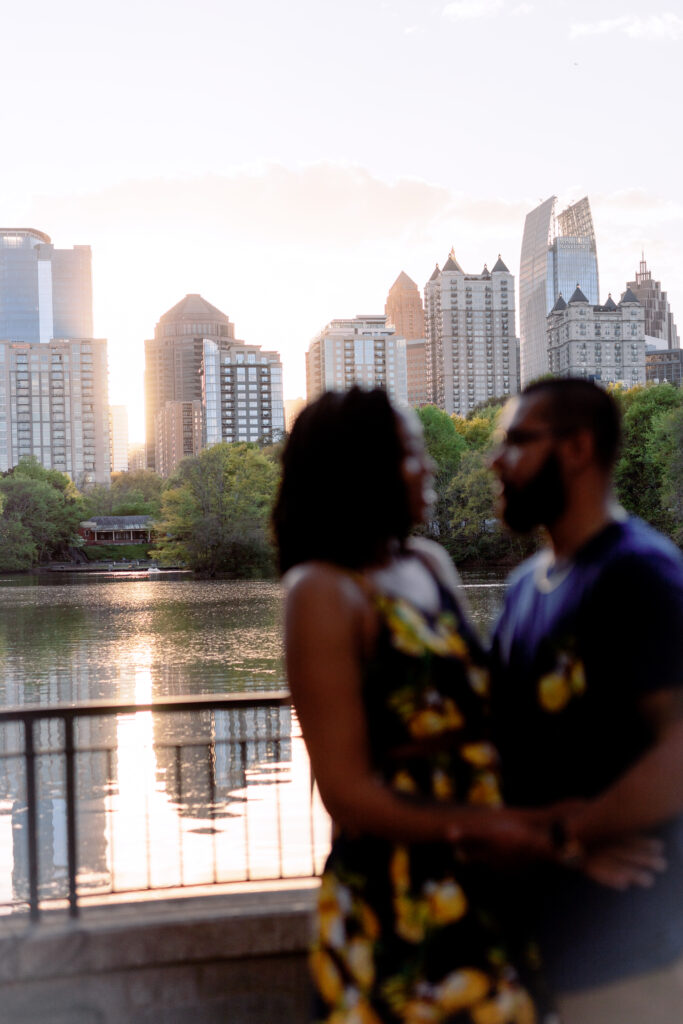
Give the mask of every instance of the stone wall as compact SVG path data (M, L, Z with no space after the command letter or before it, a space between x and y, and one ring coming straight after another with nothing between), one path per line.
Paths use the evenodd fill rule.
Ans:
M314 889L310 887L283 891L245 892L86 909L76 922L50 911L37 926L8 919L0 928L0 1024L241 1024L306 1024L310 1019L310 997L305 958Z

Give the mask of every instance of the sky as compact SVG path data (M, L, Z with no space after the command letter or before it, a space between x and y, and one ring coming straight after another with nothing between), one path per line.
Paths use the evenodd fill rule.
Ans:
M678 102L683 41L683 0L652 0L648 7L633 0L455 0L440 4L422 0L301 0L237 3L232 0L120 0L114 5L82 0L35 0L3 14L3 59L0 63L0 225L45 230L60 249L86 243L92 246L95 335L109 339L110 402L129 406L131 441L144 439L144 346L161 315L188 293L198 292L230 317L241 340L281 351L286 398L305 393L304 353L312 337L333 318L383 312L387 291L402 269L422 288L437 262L442 266L452 246L464 270L477 273L501 256L516 277L525 215L553 193L562 207L588 194L597 232L601 299L620 294L637 270L641 252L669 295L680 333L683 326L683 221L681 117Z

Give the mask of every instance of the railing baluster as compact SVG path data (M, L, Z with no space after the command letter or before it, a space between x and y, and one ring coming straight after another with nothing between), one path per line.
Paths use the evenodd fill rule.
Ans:
M66 810L67 852L69 899L69 912L71 917L77 917L79 912L77 898L76 878L77 870L77 846L76 801L75 757L74 740L74 723L72 715L64 714L65 738L66 778Z
M38 887L39 871L38 847L37 808L35 767L34 720L24 719L24 739L26 774L27 819L28 865L30 918L34 921L39 920L39 891Z

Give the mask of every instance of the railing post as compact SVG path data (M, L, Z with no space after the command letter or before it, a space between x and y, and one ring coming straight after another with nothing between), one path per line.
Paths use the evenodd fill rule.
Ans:
M35 767L34 719L24 718L24 743L26 767L27 825L29 899L30 917L32 921L37 921L39 916L38 871L39 871L36 784Z
M78 917L78 910L76 883L77 861L76 797L74 734L74 727L73 716L66 713L64 717L65 731L66 782L66 815L69 900L69 912L71 917Z

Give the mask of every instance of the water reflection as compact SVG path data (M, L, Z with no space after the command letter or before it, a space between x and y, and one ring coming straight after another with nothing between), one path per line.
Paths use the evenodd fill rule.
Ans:
M299 730L289 708L166 714L150 712L79 720L76 731L78 800L79 890L92 892L192 884L251 877L305 874L320 866L327 847L329 824L318 799L311 808L310 770ZM284 688L280 627L281 591L276 583L79 577L76 581L0 580L0 649L4 670L0 691L2 705L41 704L121 698L140 703L173 695L216 694ZM36 727L41 896L67 895L64 761L53 752L64 746L63 725L43 720ZM0 729L0 904L14 904L27 898L26 801L21 726L11 723ZM489 626L504 590L499 576L472 574L463 577L472 619L483 632Z

